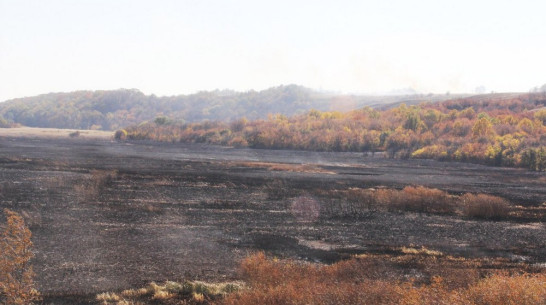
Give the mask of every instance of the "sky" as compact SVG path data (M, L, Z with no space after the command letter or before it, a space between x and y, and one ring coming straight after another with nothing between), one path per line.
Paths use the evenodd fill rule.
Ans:
M239 91L260 90L284 84L296 84L315 89L347 93L376 94L411 88L422 93L475 92L478 87L487 92L527 91L546 82L546 1L419 0L333 1L277 0L273 1L185 0L0 0L0 101L45 93L83 90L138 89L147 94L166 95L189 94L204 90L231 89Z

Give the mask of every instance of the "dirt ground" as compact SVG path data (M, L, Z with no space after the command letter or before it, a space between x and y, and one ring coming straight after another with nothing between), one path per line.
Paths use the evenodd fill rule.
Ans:
M151 281L192 279L220 281L237 278L237 267L240 260L252 251L263 250L276 256L328 263L359 253L392 251L403 246L425 247L448 254L469 257L502 257L539 266L546 265L546 229L544 221L484 221L460 217L401 212L363 211L356 217L333 217L327 212L332 206L344 207L338 199L318 195L317 190L347 189L353 187L385 187L401 188L407 185L420 185L442 189L452 193L479 192L502 196L521 206L540 207L546 200L546 174L516 169L487 167L478 165L420 160L401 161L363 155L358 153L328 153L240 149L204 145L112 142L109 138L20 137L0 136L0 208L10 208L23 214L32 231L36 254L34 265L39 290L46 295L85 295L140 286Z

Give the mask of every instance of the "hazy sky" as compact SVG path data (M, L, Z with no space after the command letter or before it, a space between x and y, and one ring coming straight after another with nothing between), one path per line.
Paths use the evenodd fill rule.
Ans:
M489 91L527 91L532 87L546 83L546 0L520 1L441 0L313 1L284 0L266 1L101 0L0 0L0 100L51 92L98 89L137 88L148 94L165 95L184 94L213 89L258 90L282 84L298 84L317 89L363 93L381 92L410 87L424 93L473 92L477 86L484 86Z

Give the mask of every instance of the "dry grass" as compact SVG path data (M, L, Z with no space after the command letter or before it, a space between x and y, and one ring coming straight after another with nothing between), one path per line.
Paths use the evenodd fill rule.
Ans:
M213 304L223 298L228 294L236 292L244 288L243 283L239 282L219 283L209 283L197 281L191 282L187 281L182 283L168 281L163 284L158 284L154 282L143 288L125 290L119 293L102 293L96 296L97 301L104 305L123 305L130 304L132 305L143 304Z
M16 127L18 128L0 128L0 136L13 137L40 138L71 138L70 134L78 133L77 138L92 139L97 139L108 140L113 139L114 132L110 131L88 130L60 129L49 128Z
M300 196L300 191L288 183L291 183L282 179L275 179L263 185L263 189L266 194L268 199L275 200L285 200L289 198L293 198L299 196Z
M407 254L423 254L433 256L440 256L444 254L442 252L429 249L428 249L424 247L419 248L407 247L402 247L401 250L402 253Z
M227 296L223 304L243 305L248 304L327 304L331 305L340 304L468 304L492 305L509 304L524 304L543 305L546 298L546 273L535 274L517 273L513 274L501 273L493 273L483 277L478 273L479 262L462 260L448 257L440 258L421 253L412 254L402 258L389 258L384 263L411 264L422 272L418 276L391 278L381 269L384 265L373 257L356 258L329 266L322 266L267 259L262 252L247 258L242 264L242 270L250 288ZM426 261L432 259L438 270L428 270L419 264L427 265ZM457 267L448 267L454 263ZM462 281L456 280L462 276ZM380 278L375 277L381 273Z
M87 176L86 174L86 179L78 183L73 186L74 192L83 200L92 200L99 196L102 190L114 180L118 177L118 172L115 170L91 170Z

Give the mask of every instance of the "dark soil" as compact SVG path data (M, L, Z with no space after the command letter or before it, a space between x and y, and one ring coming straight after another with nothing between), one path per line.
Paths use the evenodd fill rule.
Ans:
M333 206L344 206L338 199L318 195L317 190L346 189L352 187L383 187L402 188L407 185L420 185L438 188L457 194L471 192L499 195L525 207L540 207L546 200L546 174L510 168L497 168L461 163L444 163L426 160L393 160L353 153L328 153L239 149L203 145L142 143L125 143L77 139L24 139L0 138L0 208L9 208L22 213L32 231L36 253L34 268L39 289L51 304L79 296L141 286L151 281L180 280L184 279L222 281L237 278L237 267L240 260L253 251L263 250L276 256L331 263L357 253L394 251L401 246L425 247L448 254L469 257L501 257L543 266L546 260L546 228L541 218L534 221L485 221L460 217L401 212L361 211L357 217L334 218L326 212ZM312 165L312 170L273 170L262 163L283 163Z

